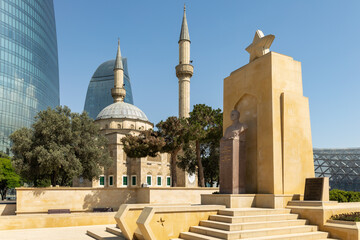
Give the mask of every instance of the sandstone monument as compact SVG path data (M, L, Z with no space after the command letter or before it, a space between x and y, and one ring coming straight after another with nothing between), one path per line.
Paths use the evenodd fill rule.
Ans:
M232 207L244 207L248 206L267 207L285 207L288 201L300 199L300 195L304 194L305 179L314 177L314 169L310 122L309 107L308 99L303 94L301 71L301 63L288 56L270 51L269 49L275 37L274 35L265 35L257 29L253 41L246 49L251 54L249 63L231 73L224 81L223 119L224 123L223 130L225 134L221 145L220 176L220 192L224 196L218 196L210 203L222 203L218 198L223 197L228 207L233 203ZM237 122L246 127L246 142L244 131L239 130L239 140L230 136L235 127L231 116L235 109L240 114Z
M245 187L246 153L246 132L247 126L239 121L240 117L240 113L236 110L233 110L230 117L233 122L233 124L226 129L224 136L221 140L220 145L220 193L227 193L232 194L245 193Z

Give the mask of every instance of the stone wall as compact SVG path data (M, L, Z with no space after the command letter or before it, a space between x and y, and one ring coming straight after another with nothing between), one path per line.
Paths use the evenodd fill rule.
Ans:
M218 190L218 188L81 188L59 187L51 188L17 188L16 214L47 213L48 209L70 209L71 212L92 212L93 208L110 207L117 211L121 204L142 203L185 203L200 204L201 200L201 194L210 194Z

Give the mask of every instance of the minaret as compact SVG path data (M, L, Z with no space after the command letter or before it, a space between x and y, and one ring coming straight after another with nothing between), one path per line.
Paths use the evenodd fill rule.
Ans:
M114 103L119 102L123 102L126 95L126 91L124 87L124 80L123 82L124 72L123 67L121 54L120 47L120 40L118 40L118 46L116 58L114 68L114 88L111 89L111 93L114 100Z
M190 107L190 79L193 74L193 67L190 63L190 39L187 22L186 17L186 8L184 4L184 12L179 41L178 40L179 48L179 63L176 67L176 75L178 79L179 85L179 118L185 118L189 117Z

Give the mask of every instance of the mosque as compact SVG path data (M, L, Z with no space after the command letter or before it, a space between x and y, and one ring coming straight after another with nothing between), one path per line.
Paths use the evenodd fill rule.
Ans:
M155 157L135 158L129 158L123 150L121 139L128 134L137 135L142 131L154 128L154 124L150 122L145 113L133 104L133 98L127 64L127 59L121 56L120 42L119 41L115 60L110 60L103 63L99 66L93 75L89 85L84 108L100 127L101 132L108 140L108 147L113 164L109 169L105 169L103 175L99 176L99 180L87 181L81 178L74 180L73 187L171 187L170 162L170 155L166 153L160 153ZM186 10L184 6L184 12L179 41L179 63L176 67L176 75L179 81L179 117L188 117L190 110L190 79L193 73L193 67L190 63L190 39L186 17ZM197 177L181 170L177 168L177 187L197 187Z

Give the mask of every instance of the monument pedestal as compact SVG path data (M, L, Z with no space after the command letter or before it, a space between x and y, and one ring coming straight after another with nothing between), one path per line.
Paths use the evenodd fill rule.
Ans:
M228 208L248 208L252 207L265 208L285 208L289 202L298 200L298 201L303 199L303 195L297 194L237 194L201 194L201 205L224 205Z
M241 141L240 139L226 139L222 138L220 142L220 178L220 194L238 194L245 193L245 172L246 168L245 166L246 162L245 153L245 141Z

